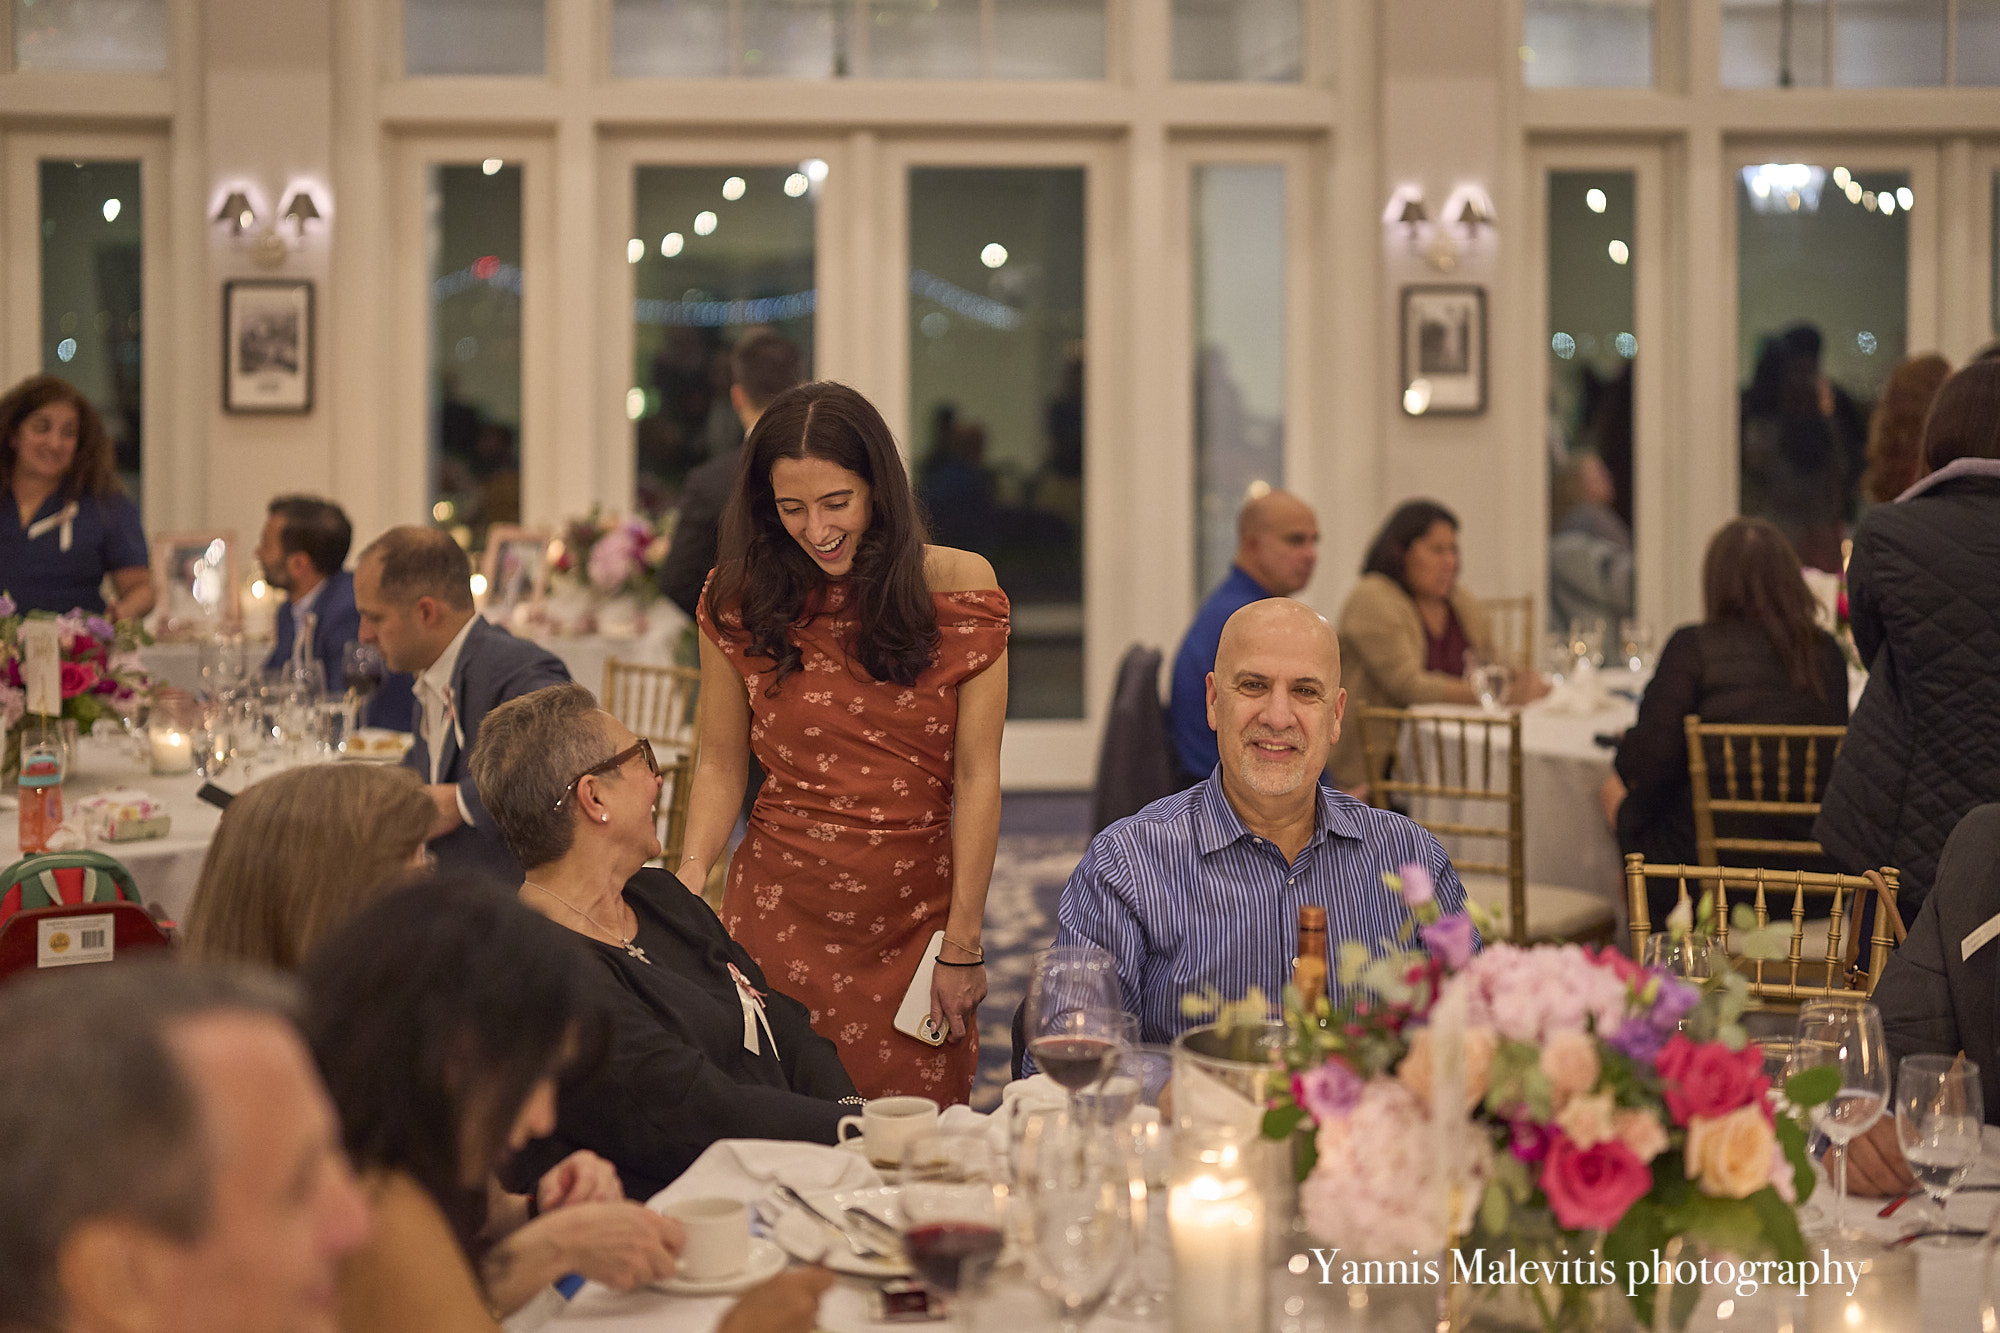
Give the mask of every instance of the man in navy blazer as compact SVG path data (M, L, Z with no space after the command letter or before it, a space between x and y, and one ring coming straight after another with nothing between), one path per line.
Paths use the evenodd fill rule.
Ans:
M363 641L379 644L390 670L415 674L417 736L403 762L422 776L438 811L431 842L441 866L482 873L511 888L519 884L524 870L505 848L469 774L466 763L485 715L502 702L571 678L562 661L534 643L516 637L474 614L467 555L444 530L406 525L389 530L363 550L352 579Z
M354 600L353 576L343 569L352 542L352 523L337 505L316 497L289 494L272 500L256 551L267 585L287 595L276 616L274 648L263 666L267 672L281 669L294 655L299 622L308 612L317 618L309 654L322 664L330 691L343 689L343 649L360 638L360 617ZM407 731L414 726L410 677L391 674L370 700L363 717L369 724Z

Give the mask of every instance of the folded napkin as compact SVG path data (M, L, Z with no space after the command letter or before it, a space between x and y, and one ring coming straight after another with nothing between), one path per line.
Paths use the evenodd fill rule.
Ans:
M727 1197L749 1201L763 1197L779 1181L803 1193L876 1187L883 1185L883 1178L861 1155L823 1145L785 1141L744 1139L719 1141L713 1144L677 1179L647 1201L656 1210L678 1199L702 1197Z
M1555 686L1538 706L1547 712L1565 715L1586 716L1596 713L1603 705L1602 684L1595 669L1586 661L1579 661L1563 682Z

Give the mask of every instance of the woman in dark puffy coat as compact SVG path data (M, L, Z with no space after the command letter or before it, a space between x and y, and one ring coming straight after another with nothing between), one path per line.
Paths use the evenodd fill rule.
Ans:
M1604 796L1623 854L1640 853L1651 863L1686 864L1697 860L1684 717L1693 713L1710 722L1837 726L1847 722L1847 682L1844 657L1835 639L1815 623L1815 603L1802 575L1800 558L1779 528L1764 519L1738 518L1723 526L1709 542L1703 565L1705 620L1679 629L1668 640L1640 704L1638 719L1622 740ZM1795 839L1801 835L1796 820L1740 816L1719 830L1723 835ZM1662 921L1678 893L1672 881L1652 881L1654 921ZM1826 869L1826 865L1799 863L1796 868Z
M1813 832L1835 862L1850 873L1888 864L1900 870L1899 908L1906 921L1913 920L1935 877L1938 855L1957 821L1975 806L2000 799L2000 362L1973 362L1946 381L1931 408L1922 440L1922 478L1895 503L1871 509L1856 533L1847 575L1850 614L1857 650L1871 672Z

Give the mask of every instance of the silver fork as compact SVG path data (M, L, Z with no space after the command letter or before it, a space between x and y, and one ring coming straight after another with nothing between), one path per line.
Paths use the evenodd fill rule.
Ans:
M779 1182L776 1186L776 1192L789 1203L799 1208L840 1236L858 1258L884 1260L892 1257L866 1243L814 1206L789 1185Z

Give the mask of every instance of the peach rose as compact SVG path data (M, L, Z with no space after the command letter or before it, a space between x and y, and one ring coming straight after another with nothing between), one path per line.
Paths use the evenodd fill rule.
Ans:
M1540 1068L1551 1084L1553 1108L1559 1111L1572 1097L1589 1091L1596 1083L1602 1070L1594 1038L1581 1032L1569 1031L1556 1034L1541 1051Z
M1607 1091L1600 1094L1573 1096L1556 1116L1554 1122L1579 1149L1589 1149L1599 1143L1619 1138L1615 1131L1613 1094Z
M1497 1034L1489 1027L1473 1027L1465 1030L1462 1039L1462 1063L1465 1109L1469 1114L1483 1100L1489 1087L1492 1061L1497 1047ZM1433 1038L1429 1027L1416 1029L1411 1035L1408 1053L1395 1071L1397 1079L1429 1109L1432 1095Z
M1670 1145L1667 1133L1657 1117L1649 1111L1629 1108L1617 1112L1613 1118L1613 1132L1641 1161L1649 1163Z
M1684 1157L1687 1175L1698 1179L1702 1190L1714 1197L1746 1198L1771 1182L1775 1133L1758 1105L1746 1105L1719 1117L1694 1117L1689 1123Z

